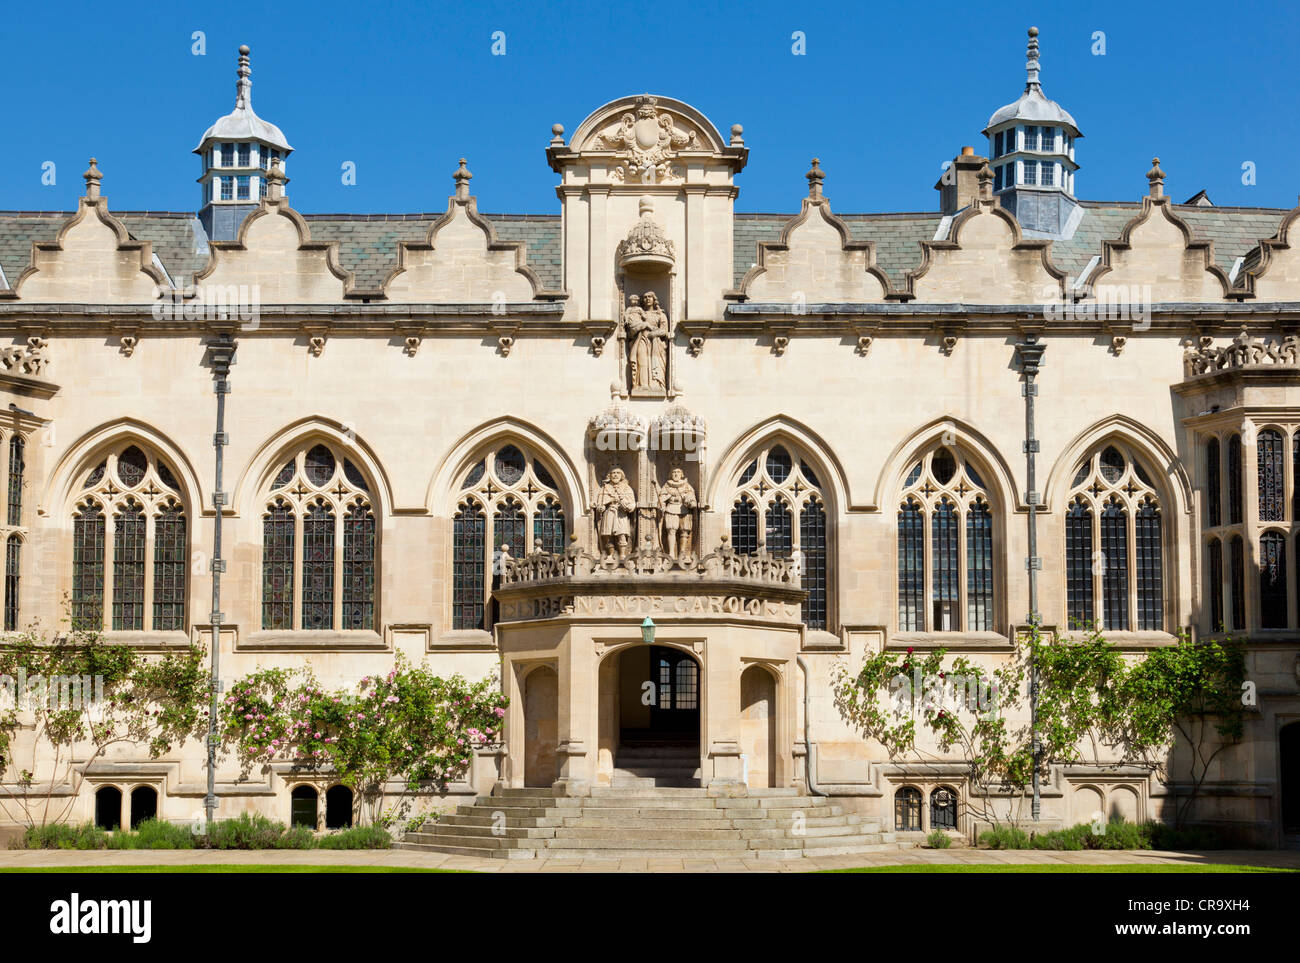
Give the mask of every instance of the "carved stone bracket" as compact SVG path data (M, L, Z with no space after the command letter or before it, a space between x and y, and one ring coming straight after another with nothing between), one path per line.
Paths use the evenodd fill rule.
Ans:
M940 350L946 356L951 356L955 349L958 339L955 335L942 335L940 341Z
M613 322L603 321L587 321L583 325L588 334L592 353L595 357L601 357L609 339L615 334L616 326Z
M308 337L308 349L310 354L315 357L321 356L326 342L326 337L323 335L313 335Z
M784 355L788 347L790 339L788 335L774 335L773 340L773 345L772 350L773 354L779 357Z
M704 344L704 338L701 336L692 336L688 338L687 351L693 357L698 357L702 351Z
M497 321L492 324L492 330L497 336L498 351L503 358L508 358L514 346L519 325L519 321Z
M869 355L874 338L869 335L860 335L857 340L857 345L856 349L857 353L863 357L867 357Z
M411 357L415 357L422 342L422 337L418 335L410 335L405 337L404 342L404 353Z
M1113 354L1117 357L1122 354L1127 342L1127 337L1120 335L1112 335L1110 349Z
M131 357L138 343L138 336L133 333L129 334L122 334L119 338L119 349L122 355L127 358Z

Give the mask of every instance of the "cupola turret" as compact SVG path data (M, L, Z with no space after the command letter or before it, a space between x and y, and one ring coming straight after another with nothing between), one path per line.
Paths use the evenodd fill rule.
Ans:
M279 160L282 172L288 154L293 150L278 127L260 118L252 109L249 47L243 44L239 49L235 107L230 113L217 120L203 135L194 151L201 159L200 183L202 192L199 218L211 240L228 240L236 238L242 219L255 208L268 191L267 175L274 160Z
M1047 236L1068 236L1073 230L1072 218L1078 206L1075 200L1075 141L1082 136L1072 116L1057 103L1044 96L1040 81L1038 29L1030 26L1028 33L1026 85L1021 97L994 112L983 132L989 142L989 164L994 176L993 189L1004 207L1016 216L1024 230Z

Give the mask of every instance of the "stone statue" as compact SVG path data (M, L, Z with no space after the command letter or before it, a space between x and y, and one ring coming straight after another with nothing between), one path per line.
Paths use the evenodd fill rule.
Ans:
M649 346L649 366L647 387L666 391L667 373L668 341L670 334L669 322L666 314L659 305L656 295L652 292L647 292L644 298L645 302L644 316Z
M675 465L671 470L669 479L660 489L658 503L663 531L662 543L666 552L674 558L681 558L692 554L694 512L697 506L696 493L680 466Z
M640 296L630 295L628 305L623 312L622 319L625 335L627 339L627 353L631 368L630 382L632 387L640 386L644 373L648 372L650 355L645 317L645 312L640 304Z
M612 557L616 552L620 559L625 559L628 555L632 532L631 517L636 508L636 497L621 468L614 466L607 474L595 500L598 536L602 554L606 557Z

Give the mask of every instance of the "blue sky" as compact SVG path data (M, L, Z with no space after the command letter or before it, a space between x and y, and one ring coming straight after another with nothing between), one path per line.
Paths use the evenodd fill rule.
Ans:
M458 157L467 156L482 211L549 214L559 209L544 151L555 121L571 133L591 110L619 96L650 91L693 103L723 131L743 123L751 161L739 178L738 211L793 211L804 193L809 158L818 155L827 174L825 190L837 212L934 210L940 165L966 144L987 152L981 130L994 109L1018 97L1024 83L1025 29L1040 27L1044 91L1073 113L1085 136L1078 147L1080 197L1137 200L1152 156L1161 156L1169 193L1180 202L1204 187L1218 205L1292 207L1300 190L1300 94L1293 83L1300 16L1294 4L1182 1L1160 11L1139 4L943 3L638 2L370 4L288 0L257 6L210 4L138 6L99 3L12 3L5 13L8 137L0 158L0 209L73 208L88 156L97 155L114 210L194 210L198 203L196 140L210 123L233 107L237 46L252 46L254 105L261 116L281 126L295 150L288 166L292 203L305 213L443 211ZM358 183L344 187L340 167L354 161ZM193 32L205 32L206 55L191 54ZM56 162L56 185L40 182L45 161ZM505 56L492 56L493 32L505 33ZM795 30L806 36L806 54L791 53ZM1254 164L1256 184L1242 184L1242 164ZM1097 30L1105 34L1105 55L1093 54Z

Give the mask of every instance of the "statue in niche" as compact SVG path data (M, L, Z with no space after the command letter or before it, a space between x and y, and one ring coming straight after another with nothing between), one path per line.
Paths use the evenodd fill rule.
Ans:
M614 466L607 474L595 500L595 507L597 514L597 527L600 549L603 556L610 558L616 554L621 559L626 559L629 551L632 531L631 517L636 508L636 497L622 470Z
M629 343L630 381L632 390L666 391L667 377L668 342L671 332L667 315L660 305L654 292L648 292L642 297L630 296L628 306L623 313L623 324Z
M669 478L660 489L658 502L663 532L662 543L667 554L674 558L681 558L691 555L694 523L694 513L697 506L696 494L680 465L673 465Z

